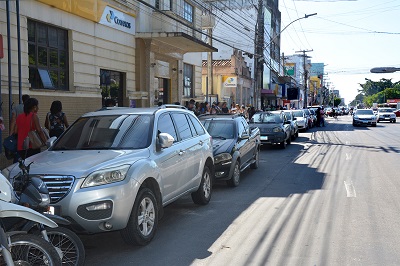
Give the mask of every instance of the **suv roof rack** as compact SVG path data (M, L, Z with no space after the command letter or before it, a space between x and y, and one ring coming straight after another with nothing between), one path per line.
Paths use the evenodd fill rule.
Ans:
M160 106L159 105L159 109L172 108L181 109L188 110L185 106L172 104L164 104Z

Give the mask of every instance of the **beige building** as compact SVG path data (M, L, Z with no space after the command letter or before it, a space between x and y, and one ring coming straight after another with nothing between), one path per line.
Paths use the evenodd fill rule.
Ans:
M207 101L211 102L216 101L223 102L227 102L229 108L233 102L242 105L253 105L254 96L253 83L250 70L245 61L241 51L234 50L233 54L230 59L220 60L212 60L213 85L212 88L207 88L208 71L207 68L207 60L203 60L203 69L202 73L203 79L202 85L203 95L209 95Z
M3 37L4 57L0 59L1 70L0 74L2 113L7 130L2 135L7 137L11 106L19 103L20 95L27 94L38 99L40 107L39 118L42 124L53 100L60 100L63 104L63 110L71 123L83 113L101 108L105 98L114 98L118 106L147 107L161 103L185 102L192 98L203 101L201 75L202 67L201 52L217 51L213 47L201 41L201 10L195 5L199 1L183 0L148 0L144 1L124 0L28 0L19 2L19 11L15 1L0 1L0 33ZM20 53L18 49L18 30L20 34ZM19 27L16 15L19 14ZM9 26L10 36L6 35Z

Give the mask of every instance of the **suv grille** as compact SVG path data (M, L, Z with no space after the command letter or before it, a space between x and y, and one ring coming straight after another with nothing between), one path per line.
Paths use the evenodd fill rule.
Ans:
M41 175L42 180L46 183L47 187L48 188L52 204L58 202L68 194L71 189L75 179L74 176L66 176L46 175Z

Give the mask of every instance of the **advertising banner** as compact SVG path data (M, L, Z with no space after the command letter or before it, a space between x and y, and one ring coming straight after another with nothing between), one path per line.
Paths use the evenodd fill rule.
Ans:
M99 23L134 35L135 33L135 18L108 6L106 6L103 13Z
M285 75L292 76L296 75L295 74L295 63L286 63L285 66Z
M237 77L225 76L223 76L223 81L222 79L224 87L232 87L230 88L235 87L236 89L237 85Z

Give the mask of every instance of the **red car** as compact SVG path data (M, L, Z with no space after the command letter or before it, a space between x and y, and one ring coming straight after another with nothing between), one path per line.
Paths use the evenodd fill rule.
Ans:
M396 115L396 117L400 117L400 109L396 110L394 112Z

